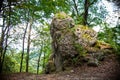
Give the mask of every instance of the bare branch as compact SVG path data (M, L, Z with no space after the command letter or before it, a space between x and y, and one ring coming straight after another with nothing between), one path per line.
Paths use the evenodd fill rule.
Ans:
M78 17L79 15L79 13L76 2L74 1L76 0L73 0L74 4L74 7L76 11L77 15Z

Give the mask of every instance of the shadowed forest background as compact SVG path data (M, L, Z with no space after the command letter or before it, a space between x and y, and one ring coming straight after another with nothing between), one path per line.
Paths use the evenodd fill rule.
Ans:
M104 0L1 0L0 3L0 73L11 73L24 72L35 73L39 74L44 73L47 64L50 56L52 54L52 50L51 43L52 41L50 33L50 25L54 15L60 12L64 12L71 16L74 20L75 24L79 24L87 26L94 29L98 32L98 39L110 44L114 50L114 54L117 55L117 56L119 60L120 52L120 1L118 0L113 0L112 2L109 0L108 1ZM111 9L106 6L108 3L110 7L111 5Z

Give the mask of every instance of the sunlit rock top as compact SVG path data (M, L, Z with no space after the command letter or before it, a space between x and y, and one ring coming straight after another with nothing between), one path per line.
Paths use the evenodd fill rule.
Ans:
M97 39L97 32L92 29L87 27L87 26L80 25L76 25L74 28L75 31L74 32L75 36L78 38L77 41L77 42L83 46L92 46L96 43Z

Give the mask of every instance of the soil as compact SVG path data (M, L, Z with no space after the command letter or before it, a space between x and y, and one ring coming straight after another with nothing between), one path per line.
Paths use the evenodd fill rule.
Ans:
M116 61L116 56L114 55L110 55L106 57L104 61L102 61L98 67L88 67L86 64L82 66L74 67L70 67L66 70L62 72L56 73L47 74L43 74L39 75L30 73L19 73L5 74L1 74L0 76L0 80L120 80L120 67L118 61L117 59Z

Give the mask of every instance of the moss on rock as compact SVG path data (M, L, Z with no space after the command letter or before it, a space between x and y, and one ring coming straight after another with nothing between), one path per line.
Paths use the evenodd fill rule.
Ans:
M112 48L111 45L103 41L97 40L97 42L95 46L96 47L100 48L101 49L111 49Z
M58 19L62 19L69 18L71 17L69 16L64 12L58 12L60 13L56 13L54 17Z
M92 46L96 43L97 39L97 32L96 32L92 29L87 27L87 26L80 25L76 25L74 28L74 33L77 38L79 39L77 40L78 44L81 44L83 46Z

